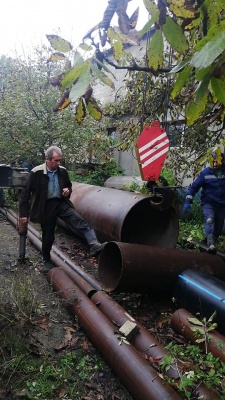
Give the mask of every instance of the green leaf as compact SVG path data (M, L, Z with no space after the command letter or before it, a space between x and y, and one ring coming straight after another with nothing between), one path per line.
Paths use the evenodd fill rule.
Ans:
M225 21L221 21L220 23L215 25L215 24L208 30L207 35L197 42L196 47L195 45L195 50L198 51L202 49L204 45L205 45L210 41L217 35L225 30Z
M68 72L63 78L61 81L61 85L62 89L66 89L72 85L78 78L87 71L90 70L90 62L88 61L86 62L81 63L83 64L78 65L73 69Z
M209 42L199 51L194 55L191 61L191 64L196 68L200 69L205 68L212 64L215 60L225 49L225 31L223 31L223 32L217 35Z
M200 104L200 105L192 101L187 106L185 112L185 114L187 121L188 126L192 126L194 123L200 116L205 109L205 104Z
M153 18L155 18L157 17L158 20L160 13L158 7L150 0L143 0L143 2L148 12Z
M225 105L225 76L224 79L218 79L214 77L212 77L211 80L211 86L214 93L216 97L219 101L221 103L224 105Z
M195 94L194 103L193 101L189 103L186 109L185 113L187 120L187 124L190 126L198 119L205 109L207 104L208 93L209 79L209 75L208 75L200 82L196 91ZM203 321L204 323L204 318Z
M113 28L109 28L108 31L108 37L110 41L110 44L113 49L114 57L116 61L119 61L122 55L123 51L123 46L122 41L119 37L118 35Z
M112 75L115 80L117 80L116 77L110 69L103 63L99 60L97 58L93 57L93 60L96 61L97 64L103 68L101 69L103 69L108 73ZM94 65L93 63L92 66Z
M170 74L179 72L181 70L190 62L191 58L192 57L188 57L186 58L179 63L174 67L173 67L169 73L170 73Z
M185 36L180 26L169 16L168 17L167 15L165 24L162 25L162 30L167 40L171 45L173 49L177 51L179 53L184 54L188 48L188 44Z
M195 75L197 80L199 81L203 80L204 77L211 72L211 66L210 66L206 68L204 68L200 70L195 69Z
M197 343L201 343L205 342L205 338L198 338L200 339L196 339L195 342Z
M71 43L57 35L46 35L46 36L50 43L53 48L57 51L64 52L64 53L72 50L72 46Z
M139 33L139 38L141 38L149 31L151 27L158 19L159 15L154 15L156 16L152 16L150 20L146 23Z
M210 74L206 75L204 79L200 82L197 89L195 93L195 96L194 101L198 104L203 103L205 102L206 104L208 93L208 87L210 79Z
M78 47L83 50L86 51L92 51L93 49L93 47L92 46L85 43L80 43Z
M211 326L207 328L207 332L209 332L215 330L217 328L217 324L215 323L211 325Z
M211 323L214 319L215 318L217 313L216 310L215 310L208 320L208 323Z
M159 20L160 12L158 8L152 1L148 0L143 0L145 6L149 14L150 16L151 14L151 19L147 22L139 33L139 37L141 38L142 37L149 31L151 27L155 22Z
M99 79L105 84L112 88L113 89L115 89L115 86L111 79L105 74L101 71L98 69L96 65L92 64L92 68L91 66L92 71L97 77Z
M199 320L196 318L195 318L189 317L191 318L187 318L187 320L195 325L199 326L203 326L203 323Z
M81 55L78 51L76 51L74 52L73 63L74 67L83 63L84 61L84 60Z
M72 89L71 89L69 97L72 102L76 102L79 98L85 94L90 84L90 70L88 70L79 78L75 85L73 85Z
M187 66L187 67L183 69L184 70L180 72L172 90L171 95L172 99L175 99L177 95L181 90L188 79L191 73L193 68L191 66Z
M154 34L151 40L147 51L148 65L149 67L154 69L155 70L156 70L162 67L163 61L163 39L162 32L161 30L157 30Z

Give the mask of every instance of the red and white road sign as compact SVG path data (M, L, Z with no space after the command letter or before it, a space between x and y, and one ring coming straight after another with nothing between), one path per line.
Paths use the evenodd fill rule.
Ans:
M160 125L158 121L153 121L152 126L146 126L143 130L137 141L137 153L141 175L143 180L152 181L157 181L159 177L165 161L169 148L169 140L167 136L166 132Z

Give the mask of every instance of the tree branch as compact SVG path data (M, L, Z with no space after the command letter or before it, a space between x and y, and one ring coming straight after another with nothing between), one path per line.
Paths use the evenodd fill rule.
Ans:
M116 69L125 69L130 71L134 71L147 72L151 73L155 76L156 76L161 73L168 73L170 72L172 68L163 68L159 69L156 71L153 69L149 67L144 66L140 66L136 64L135 64L132 66L126 65L128 66L120 66L116 64L115 64L111 61L109 59L105 58L105 61L110 65Z

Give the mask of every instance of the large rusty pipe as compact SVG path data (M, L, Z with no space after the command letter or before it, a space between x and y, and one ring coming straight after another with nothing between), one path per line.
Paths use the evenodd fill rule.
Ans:
M204 349L205 352L211 352L215 358L219 357L221 361L225 363L225 337L215 330L208 331L206 326L204 333L202 331L205 327L196 324L191 321L199 319L185 309L178 309L172 316L171 321L171 325L174 331L178 333L188 340L192 343ZM207 339L200 343L199 344L198 339L205 337ZM199 336L195 333L199 330Z
M174 249L142 245L117 242L110 242L105 245L100 255L99 262L99 279L102 286L105 291L110 292L114 291L135 292L142 290L148 290L160 292L170 291L175 283L179 273L189 268L193 268L205 271L221 279L225 279L225 272L224 263L219 257L205 253L200 253Z
M109 188L84 184L73 182L72 193L70 199L78 212L95 230L100 241L117 241L150 245L170 247L172 248L176 246L179 228L178 223L178 216L174 208L170 206L167 210L161 211L151 206L150 196Z
M139 400L154 400L163 399L176 400L181 399L174 389L163 380L149 364L139 352L130 345L124 342L119 347L120 339L119 335L115 334L115 327L109 321L85 295L73 281L67 276L63 270L53 268L47 275L48 280L59 294L63 298L69 303L69 308L72 314L76 315L79 323L86 333L93 344L98 349L120 379L133 398Z

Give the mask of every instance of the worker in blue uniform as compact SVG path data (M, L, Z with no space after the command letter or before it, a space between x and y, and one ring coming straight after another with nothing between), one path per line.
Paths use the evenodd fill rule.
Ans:
M204 226L207 244L207 252L215 254L216 252L215 242L222 233L225 216L225 172L224 155L220 147L216 147L211 153L209 157L209 162L210 166L203 169L188 189L182 212L183 212L183 216L187 215L192 205L193 198L198 191L202 188L201 195L201 203L205 224Z

